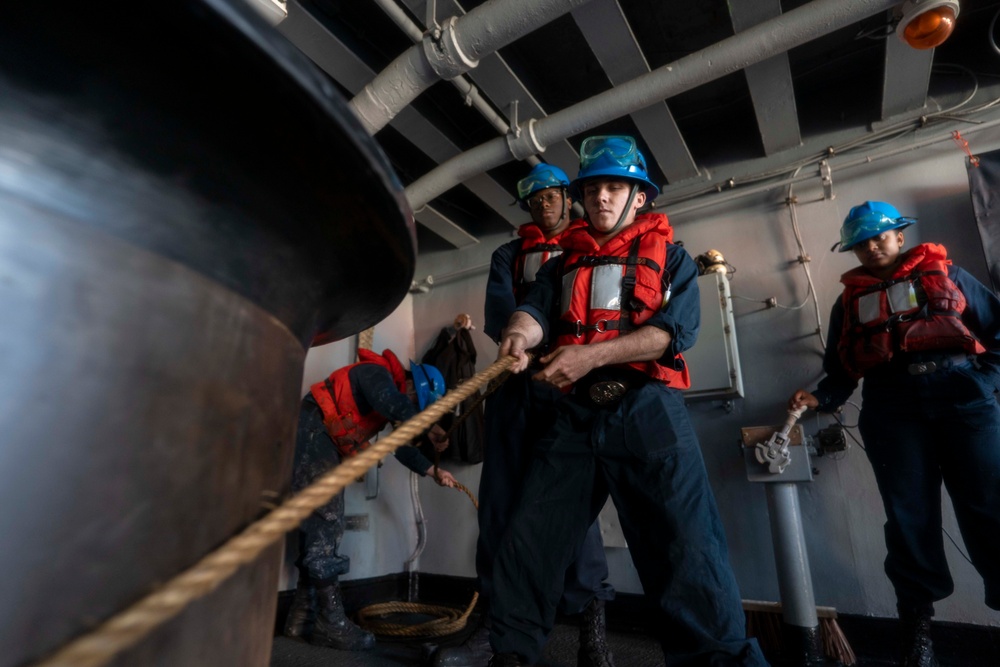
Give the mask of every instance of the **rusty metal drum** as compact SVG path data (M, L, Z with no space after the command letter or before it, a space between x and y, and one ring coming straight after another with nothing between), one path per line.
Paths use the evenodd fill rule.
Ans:
M17 3L5 9L0 25L0 647L0 666L36 662L182 571L261 515L267 502L288 489L304 356L309 346L344 338L380 321L403 300L413 275L416 236L400 184L374 141L361 129L331 81L240 0L175 0L157 3ZM280 560L278 546L115 660L120 665L266 665L269 660Z

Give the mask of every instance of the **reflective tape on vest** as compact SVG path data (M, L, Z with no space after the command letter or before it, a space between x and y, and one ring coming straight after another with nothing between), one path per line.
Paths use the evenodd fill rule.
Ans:
M525 253L524 257L522 281L526 283L535 282L538 271L546 261L561 254L561 251L545 251L543 252L533 252Z
M594 267L591 274L590 301L589 306L591 310L603 310L620 311L622 307L622 281L625 270L624 265L616 264L608 264Z
M919 305L915 287L913 281L905 280L891 285L886 289L863 295L858 300L858 319L862 324L866 324L883 320L882 299L884 295L888 312L893 314L908 313L917 310Z

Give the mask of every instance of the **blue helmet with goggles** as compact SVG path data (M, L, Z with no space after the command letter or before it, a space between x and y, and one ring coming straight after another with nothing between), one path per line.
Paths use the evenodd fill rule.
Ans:
M528 175L517 182L517 196L520 207L524 210L529 210L528 199L535 193L548 188L569 188L570 181L566 173L558 167L545 163L539 163L532 168Z
M854 246L864 241L877 236L886 231L906 228L915 223L917 219L902 216L896 208L886 202L866 201L865 203L852 208L846 218L840 231L841 240L833 246L833 250L840 246L839 251L844 252L851 250Z
M419 364L411 360L410 365L410 371L413 378L413 382L418 401L419 408L422 410L443 396L446 392L446 383L444 377L436 367L429 364Z
M583 181L599 177L607 177L636 182L646 194L647 200L652 201L659 193L659 187L650 180L645 159L638 147L634 138L630 136L611 136L595 136L586 138L580 146L580 168L578 174L571 187L571 194L578 199Z

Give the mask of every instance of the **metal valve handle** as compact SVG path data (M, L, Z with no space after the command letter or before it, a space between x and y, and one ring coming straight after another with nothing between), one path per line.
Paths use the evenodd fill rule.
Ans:
M788 444L788 434L806 408L803 406L795 410L789 410L787 418L782 428L774 433L766 442L758 443L755 447L755 455L758 462L768 466L769 472L776 474L782 474L791 460Z

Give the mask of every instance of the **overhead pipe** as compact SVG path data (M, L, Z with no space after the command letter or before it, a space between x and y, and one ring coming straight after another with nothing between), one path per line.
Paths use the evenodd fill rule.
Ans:
M522 36L590 1L586 0L506 0L502 2L488 2L461 17L451 17L442 28L422 36L421 41L398 57L357 95L350 101L350 106L368 131L374 135L422 92L441 79L452 79L475 67L481 57L491 54Z
M504 135L510 131L510 126L506 119L494 109L490 103L482 96L478 88L467 80L462 74L450 80L462 96L465 103L475 109L500 133ZM398 27L415 43L420 43L426 36L416 23L412 21L395 0L375 0L377 4ZM539 159L535 158L528 162L537 163Z
M672 217L702 209L723 204L750 196L822 177L817 171L810 170L803 173L753 186L740 187L729 191L705 192L664 201L657 207ZM954 129L949 129L905 145L883 150L876 150L852 157L845 156L826 159L832 171L839 171L870 164L908 152L919 150L941 142L953 139ZM984 121L962 130L962 134L967 137L982 131L1000 126L1000 117L989 121Z
M489 141L443 163L407 187L405 191L411 206L417 208L468 178L512 160L543 152L546 147L595 127L782 53L809 41L896 6L899 0L855 0L847 4L841 0L815 0L810 3L752 27L693 54L541 119L529 119L515 128L511 134Z
M496 111L493 107L481 94L478 88L467 80L463 74L450 80L462 95L465 103L475 109L503 136L512 130L506 118ZM382 9L412 41L419 43L425 35L416 23L412 21L395 0L374 0ZM579 202L573 202L572 207L574 217L582 217L584 213L582 206ZM542 162L535 154L525 157L525 162L533 166ZM427 24L437 24L432 15L433 3L429 3ZM422 285L410 288L411 293L418 292L425 293L430 287Z

